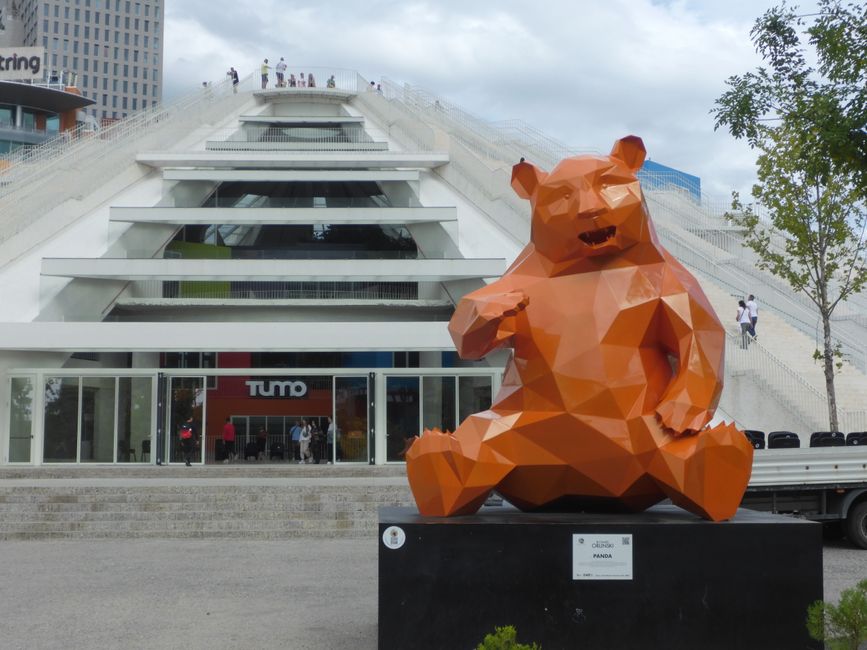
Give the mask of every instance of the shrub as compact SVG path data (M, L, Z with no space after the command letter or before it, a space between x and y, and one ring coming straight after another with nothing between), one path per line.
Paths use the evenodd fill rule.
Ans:
M516 629L512 626L506 626L502 627L495 627L495 632L487 634L482 642L477 646L476 650L541 650L541 647L535 643L529 645L518 643Z
M867 640L867 580L862 580L855 587L842 591L839 603L835 605L821 601L816 601L808 608L807 629L812 638L826 643L827 650L858 650L861 642Z

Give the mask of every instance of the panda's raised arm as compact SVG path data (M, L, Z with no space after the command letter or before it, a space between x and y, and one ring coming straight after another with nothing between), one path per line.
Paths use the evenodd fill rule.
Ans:
M466 359L479 359L491 351L508 343L516 332L516 315L527 307L529 299L521 289L512 287L512 283L501 279L462 298L449 324L449 330L459 355Z

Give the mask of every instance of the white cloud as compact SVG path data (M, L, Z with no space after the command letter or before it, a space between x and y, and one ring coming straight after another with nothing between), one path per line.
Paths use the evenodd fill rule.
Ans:
M575 148L608 151L614 140L629 132L643 136L652 159L701 176L705 187L722 196L732 188L747 190L753 176L752 153L724 132L714 133L710 111L728 76L745 72L760 63L748 38L753 20L776 2L769 0L688 1L616 0L549 0L537 3L514 0L373 1L365 4L341 0L265 0L245 6L220 0L175 0L166 7L166 99L185 90L194 91L204 79L219 80L231 64L243 74L252 73L265 56L273 60L284 55L292 70L331 66L356 69L367 79L381 76L423 87L490 121L518 118Z

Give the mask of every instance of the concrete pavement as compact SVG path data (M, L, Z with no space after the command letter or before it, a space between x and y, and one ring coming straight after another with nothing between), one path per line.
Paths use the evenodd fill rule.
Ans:
M0 542L0 644L5 650L104 649L146 649L221 650L225 649L372 650L377 646L377 540L295 540L279 541L161 540L103 540ZM843 541L825 545L825 599L838 599L840 591L867 577L867 554Z

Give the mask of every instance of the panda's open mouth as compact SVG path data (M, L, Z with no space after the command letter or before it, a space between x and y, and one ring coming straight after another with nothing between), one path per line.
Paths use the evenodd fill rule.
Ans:
M605 243L615 235L616 229L615 225L604 228L595 230L579 234L579 239L590 246L598 246Z

